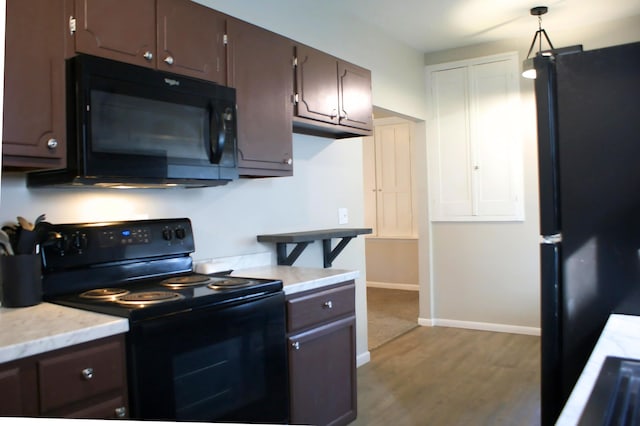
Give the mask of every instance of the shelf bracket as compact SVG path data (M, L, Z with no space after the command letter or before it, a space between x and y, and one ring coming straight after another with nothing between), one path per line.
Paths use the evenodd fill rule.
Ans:
M304 250L312 241L307 242L298 242L294 248L288 256L287 253L287 243L281 242L276 243L277 257L277 261L278 265L282 265L289 266L293 265L298 258Z
M353 237L343 237L332 251L331 244L331 239L323 239L323 250L324 268L328 268L332 266L333 261L342 251Z

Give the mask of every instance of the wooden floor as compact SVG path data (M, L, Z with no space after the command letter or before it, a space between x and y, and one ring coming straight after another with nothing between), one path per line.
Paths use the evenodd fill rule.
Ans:
M350 425L395 425L433 425L437 426L462 425L540 425L539 377L540 373L540 337L440 327L419 327L371 351L371 362L358 369L358 418Z

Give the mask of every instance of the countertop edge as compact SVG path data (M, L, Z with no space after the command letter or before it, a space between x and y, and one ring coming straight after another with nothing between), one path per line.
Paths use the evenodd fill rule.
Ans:
M127 319L48 303L45 302L35 306L24 308L0 308L0 364L122 333L129 332L129 323ZM237 270L231 275L252 278L278 279L283 281L283 292L288 295L336 284L358 278L360 274L358 270L343 270L327 268L312 268L270 265ZM1 328L16 334L8 338L3 338Z
M289 266L284 266L270 265L266 266L244 269L234 271L231 275L239 277L254 278L279 279L283 281L283 290L286 295L312 290L358 278L360 274L358 270L344 270L328 268L323 269L319 268L312 268Z
M578 380L557 421L555 426L569 426L577 425L594 386L606 357L613 356L640 359L640 316L617 314L611 314Z
M0 326L9 326L13 331L23 328L27 331L20 334L23 338L0 344L0 364L79 344L118 334L125 333L129 330L128 319L105 315L47 303L42 303L38 305L26 308L3 308L0 317ZM53 316L53 321L47 321L42 317Z

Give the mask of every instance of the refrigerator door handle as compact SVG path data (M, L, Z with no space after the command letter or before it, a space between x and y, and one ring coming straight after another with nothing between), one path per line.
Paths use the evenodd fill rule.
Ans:
M541 236L541 244L557 244L562 242L562 234L560 233L556 233L558 234L546 235Z

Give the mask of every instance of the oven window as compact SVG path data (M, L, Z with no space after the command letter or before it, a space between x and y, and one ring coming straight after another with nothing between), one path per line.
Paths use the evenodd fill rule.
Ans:
M132 417L136 419L202 421L228 421L242 423L284 423L288 417L288 382L286 357L284 295L280 292L256 300L219 307L208 307L132 323L128 335L128 355L129 393Z
M93 89L91 93L91 113L92 151L97 153L116 154L125 154L176 159L202 160L207 157L206 149L208 134L209 112L207 108L168 102L102 91Z
M178 355L173 359L173 366L176 418L181 419L218 419L228 411L235 411L243 406L256 403L265 393L266 387L264 334L254 331L247 336L230 338L222 342L200 349Z

